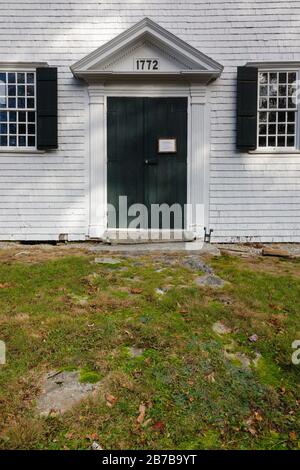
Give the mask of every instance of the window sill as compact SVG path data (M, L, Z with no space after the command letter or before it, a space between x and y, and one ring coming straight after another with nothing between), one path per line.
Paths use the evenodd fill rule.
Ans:
M43 154L46 152L43 150L39 150L35 149L29 150L31 149L6 149L0 148L0 154L12 154L16 155L23 154L35 154L40 155L38 154Z
M265 149L267 150L261 149L258 149L254 150L249 150L248 153L251 154L300 154L300 149L290 149L292 150L284 149Z

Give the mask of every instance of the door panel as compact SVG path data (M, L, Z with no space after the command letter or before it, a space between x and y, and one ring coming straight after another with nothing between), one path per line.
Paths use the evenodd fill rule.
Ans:
M126 195L128 199L128 208L131 204L142 203L148 208L149 219L145 221L144 228L167 228L162 225L162 220L151 219L151 207L155 204L169 204L167 205L179 204L182 209L182 216L174 222L172 215L170 228L184 228L183 208L186 202L187 184L187 98L108 98L107 126L108 164L108 202L118 209L119 195ZM158 138L176 138L177 144L177 152L173 154L158 154ZM116 227L125 228L137 216L131 216L127 221L119 221L117 216L117 223L109 216L109 227Z
M119 224L119 196L127 196L127 201L128 207L136 203L144 203L144 187L143 178L144 164L143 160L144 148L144 137L143 114L144 103L142 99L122 98L108 98L107 127L107 141L108 163L107 171L108 187L108 203L113 205L116 209L117 218L116 223L113 219L111 211L108 209L108 227L127 227L126 223ZM129 217L127 223L128 225L133 217Z
M182 215L175 225L171 212L171 227L163 227L160 219L159 225L152 217L151 222L151 228L184 228L183 209L186 202L187 184L186 156L187 154L187 100L184 98L145 98L145 115L146 141L145 145L146 159L153 160L157 160L158 164L154 166L150 165L146 165L145 172L145 203L149 210L149 217L151 214L151 205L156 204L180 205ZM168 154L158 154L158 138L176 138L177 152Z

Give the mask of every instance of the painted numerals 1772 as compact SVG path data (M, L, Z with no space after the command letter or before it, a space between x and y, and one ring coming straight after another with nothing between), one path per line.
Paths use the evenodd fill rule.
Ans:
M159 63L158 59L136 59L136 70L139 71L147 71L158 70L159 68Z

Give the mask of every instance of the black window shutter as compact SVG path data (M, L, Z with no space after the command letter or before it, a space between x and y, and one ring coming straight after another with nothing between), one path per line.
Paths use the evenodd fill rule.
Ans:
M254 67L238 67L237 72L237 148L245 151L248 150L254 150L257 146L257 91L258 69Z
M42 150L51 149L55 149L58 147L57 124L57 68L49 67L45 67L41 68L37 68L36 72L37 94L37 148Z

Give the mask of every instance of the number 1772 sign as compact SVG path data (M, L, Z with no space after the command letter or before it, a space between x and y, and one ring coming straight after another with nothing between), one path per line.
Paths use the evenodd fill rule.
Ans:
M136 71L154 71L159 70L159 59L153 58L136 58L134 62Z

